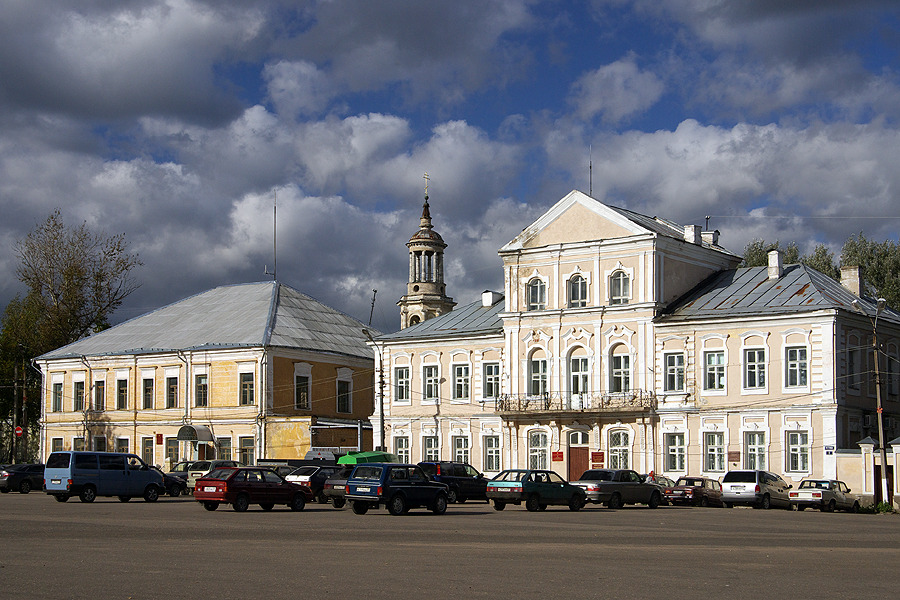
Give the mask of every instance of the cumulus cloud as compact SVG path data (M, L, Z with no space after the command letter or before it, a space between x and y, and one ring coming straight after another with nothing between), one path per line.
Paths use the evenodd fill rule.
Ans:
M581 118L588 121L600 114L604 122L616 124L648 109L659 99L665 89L661 79L652 72L640 70L634 56L628 56L616 62L606 65L584 75L573 84L569 100L575 107L576 114Z

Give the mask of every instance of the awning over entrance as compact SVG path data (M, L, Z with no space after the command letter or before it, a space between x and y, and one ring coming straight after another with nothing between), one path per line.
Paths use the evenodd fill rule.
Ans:
M184 425L178 430L177 439L180 441L189 441L210 442L214 441L211 430L207 426L199 425Z

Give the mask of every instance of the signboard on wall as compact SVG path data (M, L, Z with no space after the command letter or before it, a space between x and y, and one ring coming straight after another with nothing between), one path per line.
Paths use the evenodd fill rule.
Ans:
M604 467L605 459L605 453L602 451L597 451L595 452L591 452L591 460L592 466L597 467Z
M163 434L159 433L157 433L156 436L156 444L158 445L162 445L163 443Z
M562 462L564 459L564 453L561 451L553 451L551 460L554 462Z
M728 451L727 456L728 462L733 463L740 463L740 451Z

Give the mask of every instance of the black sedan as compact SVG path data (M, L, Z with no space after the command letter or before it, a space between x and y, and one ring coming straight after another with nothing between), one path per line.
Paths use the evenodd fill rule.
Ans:
M28 493L33 489L42 490L44 481L44 464L16 464L6 466L0 473L0 492L5 493L12 491L17 491L24 494Z

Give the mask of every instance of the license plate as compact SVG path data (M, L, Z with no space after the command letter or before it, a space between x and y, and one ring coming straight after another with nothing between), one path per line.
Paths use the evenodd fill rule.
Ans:
M59 479L51 479L51 484L61 484L61 480Z
M208 487L204 487L204 492L215 492L216 490L216 488L207 486Z
M357 492L370 492L370 487L366 486L358 486L356 489Z
M741 485L734 485L733 487L732 485L732 490L739 491L743 491L745 488L745 486Z
M332 488L336 490L344 490L345 488L345 486L341 485L336 485Z

